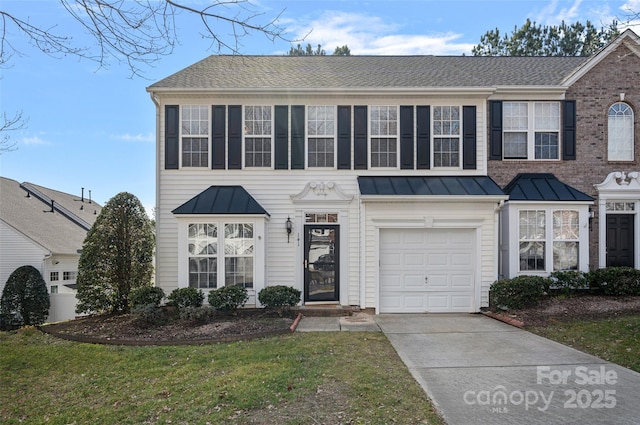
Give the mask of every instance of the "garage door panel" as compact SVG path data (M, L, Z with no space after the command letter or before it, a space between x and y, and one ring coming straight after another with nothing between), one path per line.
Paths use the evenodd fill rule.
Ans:
M380 288L379 307L381 312L467 312L474 311L475 292L474 273L475 229L380 229Z

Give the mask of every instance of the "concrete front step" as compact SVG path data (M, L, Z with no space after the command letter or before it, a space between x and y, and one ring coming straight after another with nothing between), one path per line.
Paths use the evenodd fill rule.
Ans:
M328 304L322 304L320 305L306 305L294 307L291 310L296 313L301 313L307 317L340 317L353 315L354 307Z

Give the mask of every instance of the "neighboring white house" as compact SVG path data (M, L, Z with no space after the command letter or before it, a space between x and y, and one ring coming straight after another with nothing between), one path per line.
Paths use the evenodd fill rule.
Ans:
M51 306L48 321L59 321L75 318L76 294L76 278L80 254L87 232L101 211L101 206L83 195L77 196L29 183L22 183L0 176L0 294L11 273L20 266L31 265L40 271L47 284L51 297Z
M389 312L475 312L488 305L488 288L502 273L508 277L530 272L544 275L561 268L585 270L596 265L589 247L599 243L589 228L600 224L593 220L594 186L618 167L636 167L639 149L626 149L639 141L632 111L640 105L640 44L635 34L628 30L594 57L280 56L210 56L146 88L156 106L157 143L156 156L157 284L169 294L174 288L192 286L205 291L236 283L249 289L252 305L262 287L285 284L302 290L304 304L330 303ZM616 143L625 147L624 163L607 160L600 130L612 105L623 104L625 115L621 125L626 131ZM538 199L532 184L541 180L553 188ZM518 199L513 188L527 191ZM636 214L629 202L627 217Z

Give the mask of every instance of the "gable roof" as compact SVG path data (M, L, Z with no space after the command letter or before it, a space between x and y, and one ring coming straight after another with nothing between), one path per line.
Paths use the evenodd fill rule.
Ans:
M557 86L578 67L588 60L584 57L500 57L446 56L236 56L212 55L148 87L149 92L182 90L283 89L316 89L322 91L341 89L406 88L482 88L502 86Z
M635 32L630 29L627 29L612 41L602 48L595 54L588 58L589 59L575 69L572 73L568 75L562 83L565 85L570 86L573 84L604 59L611 53L617 49L621 44L625 44L634 54L640 57L640 37Z
M210 186L210 187L183 204L172 211L173 214L213 214L224 215L228 214L239 215L270 215L242 186Z
M593 202L594 198L560 181L552 173L520 173L504 188L504 192L509 195L509 201L584 201Z
M500 188L492 179L486 176L409 176L405 177L401 176L359 176L358 181L361 195L404 196L505 196L504 192Z
M101 210L100 205L77 196L29 183L20 183L8 178L0 177L0 219L10 226L53 254L76 254L81 249L88 230L92 226ZM53 212L51 212L51 203L53 199Z

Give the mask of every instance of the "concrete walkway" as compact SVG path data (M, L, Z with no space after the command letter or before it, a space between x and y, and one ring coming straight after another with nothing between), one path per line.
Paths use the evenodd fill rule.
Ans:
M350 321L345 318L303 318L297 331L329 331L381 330L387 337L411 373L433 401L449 425L484 424L605 424L640 425L640 374L487 317L469 314L406 314L400 315L384 314Z

